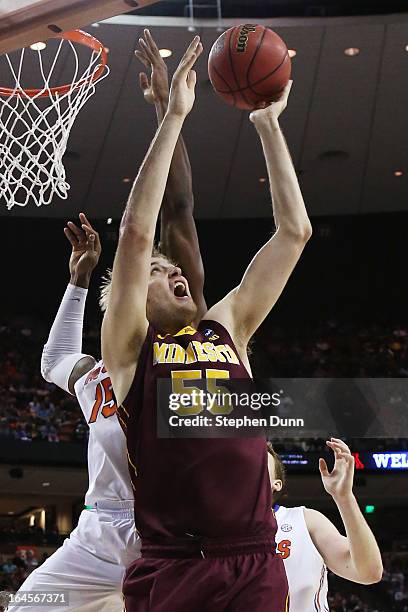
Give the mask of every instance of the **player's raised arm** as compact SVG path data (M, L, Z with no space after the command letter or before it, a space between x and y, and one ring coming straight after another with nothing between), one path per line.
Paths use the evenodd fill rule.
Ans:
M249 115L260 136L266 161L273 205L273 213L276 229L275 234L257 253L247 269L239 286L211 309L205 318L212 318L224 324L231 332L236 342L244 348L251 337L275 304L287 282L311 234L311 226L306 210L294 167L278 120L280 115L286 107L291 83L287 87L281 100L272 104L264 109L255 111Z
M174 151L161 210L161 249L168 257L179 265L188 280L192 297L197 307L197 320L199 321L207 310L203 293L204 283L204 271L193 213L194 209L194 203L191 166L186 146L181 133ZM169 92L167 67L149 30L144 30L144 37L139 40L139 48L135 53L144 66L150 70L150 80L146 73L142 72L139 76L141 88L148 103L154 104L159 126L167 110Z
M381 581L383 568L380 552L375 537L360 510L352 489L354 474L354 459L345 443L341 440L332 438L327 444L333 451L335 455L335 463L333 471L329 472L325 461L320 459L319 466L324 488L331 495L337 506L341 516L346 533L346 537L341 535L333 524L322 513L309 509L305 509L305 517L309 532L314 543L324 560L328 568L336 574L346 579L363 584L372 584Z
M199 37L195 37L183 57L173 77L169 101L169 107L143 162L131 191L121 224L118 246L112 272L112 281L107 308L102 327L102 354L104 362L111 376L118 403L120 404L126 396L134 376L139 352L146 335L148 324L146 310L151 258L156 224L175 147L185 118L194 104L196 75L192 68L202 49Z
M43 350L41 362L41 373L46 380L73 394L75 382L85 373L91 369L95 363L94 357L82 354L82 336L85 305L91 275L99 260L101 252L101 246L98 234L82 212L79 216L82 228L77 227L73 222L68 222L64 232L72 247L72 251L69 263L70 280L53 324L46 344Z

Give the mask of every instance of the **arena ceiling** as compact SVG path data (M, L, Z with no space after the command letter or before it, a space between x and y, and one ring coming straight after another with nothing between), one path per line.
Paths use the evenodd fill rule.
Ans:
M403 15L325 18L282 18L271 20L256 20L276 30L297 53L293 61L294 84L289 105L282 122L300 179L308 208L312 215L369 213L408 210L408 149L406 145L408 96L408 13ZM3 202L0 207L0 215L71 218L84 209L91 218L119 218L130 187L128 180L134 179L155 128L152 110L146 106L138 89L139 66L132 54L143 28L149 25L161 46L174 52L168 63L172 71L192 35L189 19L126 15L86 28L102 40L109 49L111 73L79 116L72 132L65 161L71 188L69 200L62 201L57 198L48 207L7 210ZM184 130L192 161L197 217L207 219L262 217L271 215L267 183L258 181L266 175L260 144L246 113L227 107L214 94L208 79L205 56L198 65L197 102ZM201 20L196 30L201 35L207 54L219 33L215 20ZM346 48L358 48L361 52L353 57L343 54ZM241 21L228 19L221 25L225 28ZM61 81L69 76L62 70Z
M73 499L81 498L87 489L88 481L87 469L76 468L29 465L18 467L8 464L0 464L0 489L2 493L0 504L0 516L6 516L9 512L17 515L25 511L26 507L50 503L49 500L58 497ZM17 469L20 473L20 477L13 476Z
M304 17L321 16L371 15L406 11L406 0L249 0L219 0L223 18L229 18L278 17L299 16ZM161 0L159 4L150 6L142 10L142 14L149 15L160 15L184 17L190 15L190 0ZM214 17L217 11L218 0L193 0L193 10L198 17ZM136 12L140 14L140 9Z

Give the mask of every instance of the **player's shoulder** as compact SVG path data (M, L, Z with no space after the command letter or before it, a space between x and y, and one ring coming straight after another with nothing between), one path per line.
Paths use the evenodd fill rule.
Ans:
M279 520L290 517L294 519L297 518L303 520L305 507L301 506L288 507L286 506L278 505L274 507L274 511L277 518Z
M67 384L68 390L71 394L76 395L76 383L90 370L91 370L95 363L95 358L90 355L83 354L80 358L76 360L71 369Z
M74 385L74 388L76 393L88 385L90 382L99 380L103 376L107 376L107 372L102 360L97 361L94 359L93 363L89 361L88 367L86 368L78 375Z
M297 507L287 508L283 507L284 514L279 517L279 512L276 514L278 525L282 532L290 531L296 535L297 540L302 540L303 544L309 552L313 550L322 558L319 548L319 543L322 527L330 523L326 517L319 511L302 506ZM323 531L328 531L325 528Z
M287 513L300 513L306 508L303 506L289 506L278 505L274 506L275 513L282 513L280 514Z
M302 506L305 518L312 521L321 521L322 519L326 519L325 515L321 512L317 510L310 508Z
M275 514L279 522L280 521L288 518L300 520L305 523L309 531L320 525L328 520L325 515L318 511L304 506L300 506L288 507L279 505L275 510Z
M317 510L305 507L304 508L304 517L307 528L310 534L317 532L321 527L330 523L329 519L321 512Z
M229 322L222 317L218 316L214 306L208 310L203 317L197 324L197 329L201 331L209 328L214 327L222 331L222 333L228 336L232 339L233 337L232 331L232 326Z

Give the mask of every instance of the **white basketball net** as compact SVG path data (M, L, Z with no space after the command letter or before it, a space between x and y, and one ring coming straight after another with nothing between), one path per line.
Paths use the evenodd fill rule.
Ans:
M89 64L81 74L77 52L73 43L69 40L60 39L56 55L47 74L45 73L41 50L37 51L40 71L44 84L39 93L31 97L23 91L22 77L25 49L21 50L17 68L15 69L9 56L5 56L15 84L14 94L7 97L0 97L0 200L5 203L10 211L15 205L24 206L33 201L37 206L50 204L55 194L63 199L67 198L70 186L67 182L63 159L71 129L78 113L95 91L95 85L109 74L108 66L94 81L93 77L100 66L101 53L90 49L91 59ZM69 45L75 59L75 70L71 85L66 93L52 93L50 82L63 45ZM49 95L40 97L45 91Z

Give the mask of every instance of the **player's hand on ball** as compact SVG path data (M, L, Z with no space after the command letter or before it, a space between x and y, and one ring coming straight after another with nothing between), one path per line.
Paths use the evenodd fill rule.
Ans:
M77 283L73 281L88 281L99 260L101 252L101 246L99 236L90 223L84 213L80 213L79 218L82 227L77 227L73 222L69 221L64 229L64 232L72 247L72 251L69 263L69 268L71 276L71 281L75 284Z
M319 459L319 468L324 488L334 499L343 499L351 495L352 491L354 475L354 459L347 445L341 439L331 438L331 440L326 442L328 447L334 452L335 458L335 463L332 472L328 471L326 461L322 458Z
M144 33L144 37L139 39L139 49L134 52L136 56L146 68L150 69L150 79L144 71L139 74L139 83L144 95L146 102L153 104L158 104L163 103L167 104L169 95L169 91L168 72L167 67L149 30L145 28Z
M267 123L274 119L277 120L282 113L287 107L289 95L292 87L293 82L291 79L286 86L281 97L278 101L271 103L263 108L258 109L250 113L250 120L256 125L263 123Z
M180 62L178 67L174 74L171 85L168 110L169 114L183 118L187 116L193 106L195 98L196 72L192 69L196 61L203 51L203 47L197 35L190 44L188 48Z

